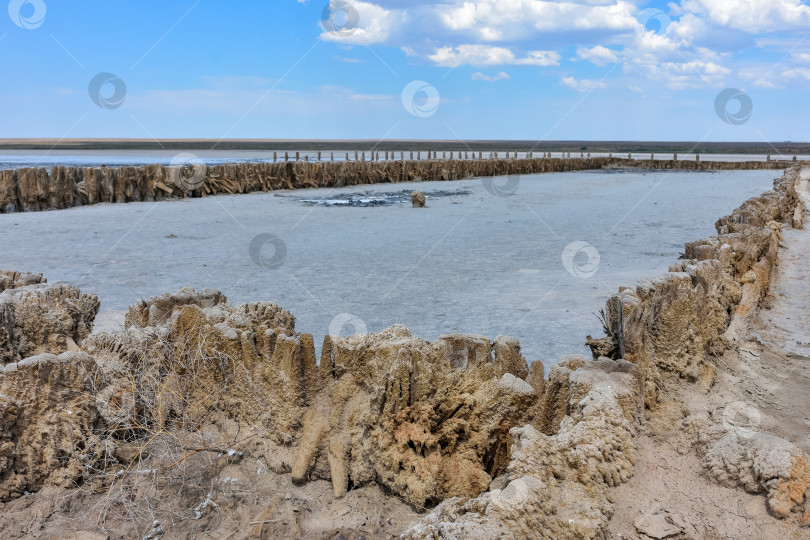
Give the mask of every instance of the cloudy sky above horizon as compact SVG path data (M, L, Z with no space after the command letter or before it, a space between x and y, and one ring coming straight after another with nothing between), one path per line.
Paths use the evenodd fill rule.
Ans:
M53 0L11 0L0 25L0 137L264 138L389 139L670 140L807 141L810 118L807 91L810 86L810 4L799 0L682 0L671 2L612 0L376 0L258 0L227 4L210 0L57 2Z

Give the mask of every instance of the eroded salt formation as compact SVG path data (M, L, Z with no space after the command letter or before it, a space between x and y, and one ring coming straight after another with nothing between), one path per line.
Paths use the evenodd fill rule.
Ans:
M232 306L218 292L183 290L176 294L152 299L130 309L124 332L94 335L83 344L96 357L115 358L106 365L135 362L155 366L150 376L160 379L147 421L163 428L174 417L194 425L197 414L188 405L203 403L247 424L247 428L263 434L266 458L275 471L290 472L297 483L316 478L331 480L335 497L343 496L349 487L376 482L418 507L430 506L452 495L473 496L486 490L492 478L505 471L511 442L509 429L526 421L537 392L521 378L529 371L516 340L498 337L493 344L481 335L450 335L431 343L412 336L404 326L394 326L379 334L324 341L321 359L317 364L312 336L294 331L294 317L269 302ZM131 380L110 373L110 388L100 390L102 395L124 395L131 391ZM130 410L138 411L148 396L125 396L122 401L135 404ZM228 384L228 393L218 393L211 388ZM115 410L109 419L118 418Z
M637 366L646 409L650 411L677 404L676 390L681 381L689 381L709 392L716 375L715 357L745 340L751 320L768 291L774 267L777 263L781 224L791 225L797 209L803 206L797 195L801 169L792 168L774 182L774 189L747 201L730 215L720 219L716 225L718 236L686 244L685 261L672 267L669 274L657 280L643 281L634 289L625 289L608 300L606 306L607 338L589 341L595 355L605 353L631 361ZM753 493L767 492L769 511L781 518L810 511L810 472L807 455L785 440L724 424L713 425L701 416L688 416L683 426L699 426L700 449L708 476L729 487L739 487Z
M0 364L6 364L44 353L58 354L65 351L78 351L77 344L89 335L99 307L99 299L94 295L82 294L78 288L67 284L47 284L42 275L11 272L0 272Z
M25 168L13 170L0 170L0 213L57 209L102 203L121 203L261 191L420 181L445 181L468 178L643 166L652 169L707 170L781 169L788 167L788 162L766 161L735 162L652 160L639 161L615 158L532 158L520 159L437 160L313 162L255 163L236 163L213 166L200 164L170 167L161 165L112 167L79 167Z
M0 379L3 437L0 443L0 500L7 501L46 486L94 485L100 488L125 481L135 465L150 471L167 470L197 454L261 458L274 472L288 474L297 483L328 479L337 498L362 485L376 484L427 513L403 538L604 538L613 509L611 489L632 477L636 453L634 436L647 415L672 407L682 409L676 389L687 383L709 392L716 375L715 358L738 341L767 289L778 252L779 227L795 218L797 169L776 180L774 190L750 201L717 224L718 236L686 245L685 259L666 276L624 289L608 300L605 312L606 338L589 339L595 358L566 357L544 378L540 361L528 366L514 338L451 334L428 343L399 325L377 334L325 340L317 362L312 335L296 332L294 316L268 301L232 306L219 291L184 289L131 306L121 331L89 335L99 300L68 285L43 283L42 276L0 273L3 370ZM685 414L684 428L692 431L708 476L725 485L767 494L768 509L780 518L808 511L809 458L790 443L768 436L712 424L705 416ZM127 497L143 497L134 487Z

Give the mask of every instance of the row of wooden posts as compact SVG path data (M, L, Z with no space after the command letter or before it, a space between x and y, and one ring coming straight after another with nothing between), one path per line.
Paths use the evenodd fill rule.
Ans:
M442 151L439 159L437 151L426 151L426 160L449 159L456 159L461 160L476 159L476 151ZM371 151L370 159L366 160L366 151L354 151L354 161L369 161L376 162L397 160L397 151ZM409 151L407 160L418 161L423 160L421 151ZM503 152L503 158L507 159L511 158L518 159L519 151L509 152ZM539 152L536 157L547 158L555 157L552 152ZM500 152L487 152L489 159L501 159ZM560 158L572 158L572 152L560 152ZM399 161L406 161L406 151L399 151ZM524 153L526 158L531 159L535 158L535 152L529 151ZM591 153L580 152L579 158L591 158ZM283 161L288 163L291 159L288 152L284 152ZM294 161L301 161L300 152L295 151ZM322 151L317 151L317 161L322 162ZM278 162L278 152L273 152L273 163ZM334 152L330 152L328 161L335 162ZM477 159L484 159L485 152L479 151ZM345 152L345 161L351 161L349 152ZM700 161L700 153L695 153L695 161ZM673 160L678 161L678 153L673 153ZM650 160L655 160L655 153L650 153ZM772 161L772 155L767 153L767 161ZM632 153L627 153L627 159L633 159ZM305 155L303 161L310 161L309 155ZM613 153L609 153L608 158L614 158ZM792 161L797 161L797 156L793 155ZM577 157L575 152L573 158Z
M101 203L123 203L263 191L421 181L448 181L468 178L519 175L626 167L668 170L715 170L778 169L788 167L788 161L764 161L732 162L679 160L659 160L643 162L621 158L560 159L556 158L509 159L433 159L428 160L350 161L246 162L209 165L194 163L179 165L154 164L141 166L101 167L73 167L54 165L48 169L43 167L0 170L0 213L68 208Z

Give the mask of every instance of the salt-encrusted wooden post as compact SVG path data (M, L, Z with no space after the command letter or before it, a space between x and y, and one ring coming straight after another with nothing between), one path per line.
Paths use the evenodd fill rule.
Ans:
M288 162L289 161L289 157L288 152L285 152L284 158L285 160L285 162Z
M330 154L330 158L333 163L334 161L334 154L332 151Z
M793 157L793 161L795 162L797 161L797 157L795 154Z
M674 161L677 161L678 159L678 154L676 153L674 153L673 158Z
M309 162L309 156L307 155L304 156L304 161L307 162Z
M274 152L273 155L273 162L276 163L277 161L277 152Z
M321 160L321 153L322 152L318 151L317 156L317 161L320 162Z
M699 153L696 153L696 161L698 162L700 161L700 157Z
M651 161L655 159L654 154L655 153L651 153L650 158Z
M348 151L345 155L345 161L348 162L350 160Z
M628 159L627 157L628 161L630 159L632 159L632 157L631 153L628 153Z
M300 159L300 156L298 151L297 150L295 156L295 160L297 163Z
M358 151L355 151L354 154L355 161L358 161Z
M770 162L771 160L771 154L767 154L767 161Z

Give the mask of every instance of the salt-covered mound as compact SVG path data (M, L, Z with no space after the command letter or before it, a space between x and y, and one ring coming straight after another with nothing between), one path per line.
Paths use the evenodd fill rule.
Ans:
M521 499L532 519L515 521L505 514L492 514L489 526L520 537L530 526L551 532L603 531L610 512L605 489L630 477L633 460L632 430L640 406L633 364L605 358L593 362L573 355L554 368L546 382L539 361L529 369L516 339L500 336L492 342L480 335L451 334L430 342L414 337L401 325L376 334L324 340L320 362L316 362L312 335L296 333L294 317L274 304L262 302L232 307L219 291L183 289L177 293L151 299L130 308L122 331L94 334L80 342L85 352L38 356L7 367L0 380L6 398L8 441L0 492L4 501L47 485L65 486L87 482L111 489L126 483L129 470L171 470L181 455L186 466L188 449L225 458L262 457L276 473L289 473L295 482L330 479L336 498L364 485L376 484L420 509L448 501L436 511L468 514L463 502L479 496L509 498L514 491L525 496L509 506L509 512L519 512ZM34 453L23 451L43 428L50 432ZM445 528L432 518L409 536ZM555 509L562 500L572 505L565 513Z
M0 365L18 361L31 356L44 353L58 354L68 350L78 350L77 344L89 335L99 307L98 296L83 293L76 287L66 284L47 284L41 275L12 272L0 272Z
M268 302L231 306L219 292L184 289L177 294L154 298L130 309L123 332L93 335L83 346L98 358L104 358L109 384L99 392L103 396L122 396L121 401L130 405L127 418L113 405L103 407L108 420L143 425L149 429L194 429L211 408L262 435L267 459L277 471L291 472L296 483L315 478L331 480L335 496L343 496L350 487L376 482L416 506L431 506L450 496L474 496L486 490L492 478L503 473L509 460L510 428L525 422L538 395L522 378L529 371L516 340L499 336L494 343L479 335L447 335L432 343L411 336L406 327L396 326L377 334L324 341L320 363L316 363L313 336L295 332L293 316ZM124 373L136 373L135 385Z

